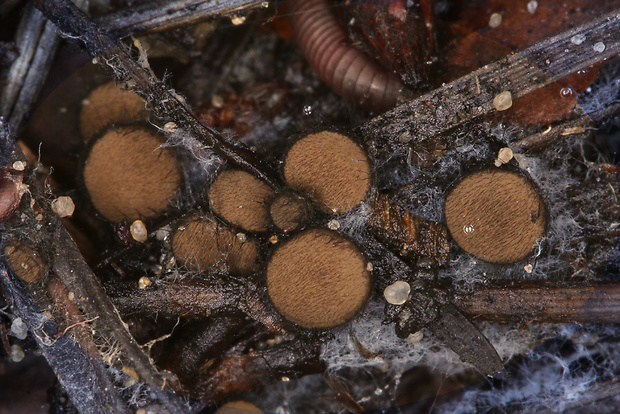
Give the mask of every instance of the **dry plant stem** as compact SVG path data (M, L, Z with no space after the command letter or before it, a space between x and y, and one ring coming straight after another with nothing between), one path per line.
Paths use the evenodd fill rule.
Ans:
M538 282L515 282L498 282L494 285L479 287L475 291L461 294L455 294L453 303L466 315L473 319L501 322L511 322L520 321L524 323L534 322L543 323L563 323L567 322L588 323L620 323L620 283L608 283L594 286L588 285L555 286L545 285Z
M150 104L155 115L164 120L170 120L209 147L214 148L222 158L234 166L246 170L272 187L277 189L279 179L274 169L261 163L254 153L227 140L214 129L199 122L178 95L172 90L168 89L164 83L154 78L148 68L142 66L133 59L125 46L109 37L102 29L94 23L72 3L68 0L34 0L35 4L58 28L67 37L73 38L82 42L91 56L112 72L117 79L124 82Z
M74 299L73 303L83 312L85 319L97 319L93 326L111 343L116 343L123 351L121 364L133 367L142 380L160 387L165 383L146 355L132 337L105 293L96 277L81 255L77 247L64 227L61 220L51 209L47 201L45 191L34 176L28 176L25 182L29 187L31 196L34 200L34 204L22 203L23 209L37 209L41 211L45 226L40 226L38 222L33 222L27 217L35 217L34 213L30 211L22 213L23 221L20 225L22 231L29 230L33 241L42 243L41 249L55 249L50 253L54 260L50 264L53 272L58 276L68 291L73 292ZM24 154L18 155L16 150L10 160L14 161L19 159L25 162ZM8 134L8 128L0 129L0 142L5 140L4 134ZM63 374L56 371L57 376ZM2 229L6 231L12 229Z
M262 323L272 331L277 332L285 331L283 321L278 314L270 309L260 299L262 295L259 288L248 280L244 280L243 284L227 285L216 284L203 280L194 279L171 282L158 282L155 289L140 290L132 289L127 292L117 293L112 299L114 303L122 313L157 314L163 316L178 316L185 317L190 316L209 317L219 313L242 312L257 321Z
M609 58L617 55L620 49L620 9L587 24L562 33L479 69L418 98L403 104L392 110L367 122L357 129L367 137L385 136L397 141L400 137L415 137L418 141L428 139L481 116L494 112L493 99L503 91L510 91L513 100L546 86L557 80ZM584 36L587 40L579 45L573 44L570 39L575 36ZM600 42L606 46L603 52L594 51L593 45ZM391 145L404 145L397 142L390 142Z
M6 270L4 261L0 261L0 287L7 299L11 298L13 312L24 321L47 361L56 374L58 379L80 413L97 413L112 412L125 413L129 412L113 385L102 361L88 354L66 335L56 336L58 327L43 314L42 314L17 277Z
M196 398L207 401L217 401L232 393L237 393L273 382L285 376L291 378L324 371L325 365L320 359L320 346L317 342L291 341L273 346L263 351L253 351L246 354L224 356L209 369L202 373L196 384Z
M29 111L41 88L46 77L60 39L57 35L54 25L46 19L42 13L31 5L28 5L19 26L15 41L20 51L19 57L14 61L8 73L5 85L0 96L0 116L5 118L11 131L18 134L26 115Z
M564 136L574 133L578 133L592 128L593 124L597 125L609 119L612 119L620 114L620 103L615 103L595 112L584 115L576 119L567 120L556 125L554 125L544 131L530 135L515 142L514 147L530 151L541 149L551 144Z
M156 32L189 25L195 24L208 19L260 7L265 2L254 0L227 0L223 1L207 0L184 0L170 1L165 0L154 2L148 2L132 7L125 8L117 12L96 19L96 23L112 34L121 37L132 35Z

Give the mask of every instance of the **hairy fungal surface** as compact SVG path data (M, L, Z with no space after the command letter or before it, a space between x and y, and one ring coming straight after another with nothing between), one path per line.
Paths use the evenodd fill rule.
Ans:
M89 153L84 166L83 175L84 182L95 208L106 218L111 221L119 221L123 219L134 221L140 218L152 218L164 212L175 197L175 193L181 184L181 173L172 150L159 148L162 142L158 137L144 128L137 127L123 127L109 130L94 144Z
M327 131L309 135L296 142L288 153L284 164L284 176L287 183L292 187L309 193L317 202L320 208L327 212L340 214L351 210L364 200L371 186L371 169L369 160L365 152L351 139L339 133Z
M266 273L268 293L275 306L286 319L305 328L329 328L345 323L355 315L367 301L370 292L371 282L366 260L356 245L336 232L325 229L311 229L298 234L275 251L268 264Z
M266 184L249 173L241 170L226 170L219 174L216 180L211 186L209 193L209 199L211 207L214 212L233 225L238 226L248 231L265 231L269 224L268 214L265 206L273 194L273 190Z
M263 411L259 409L256 405L245 401L231 401L221 406L216 412L216 414L249 414L257 412L262 413Z
M445 212L448 229L457 244L466 251L483 260L494 263L512 263L525 258L532 250L537 240L543 235L546 224L546 209L542 200L532 185L522 176L512 172L487 170L466 176L446 197Z
M275 227L284 232L298 230L306 224L312 216L312 212L308 202L304 197L291 190L284 190L276 195L271 201L269 207L269 215Z
M113 82L109 82L102 85L93 90L89 95L82 103L82 107L79 119L79 126L81 134L85 139L89 139L95 135L103 131L109 124L116 123L124 123L136 121L144 119L146 114L145 103L139 95L132 91L125 91L121 89Z
M246 237L240 237L224 226L218 223L214 218L206 216L194 216L181 222L172 236L172 248L174 256L180 264L194 271L212 270L226 272L236 275L245 275L256 271L258 266L258 252L254 241Z

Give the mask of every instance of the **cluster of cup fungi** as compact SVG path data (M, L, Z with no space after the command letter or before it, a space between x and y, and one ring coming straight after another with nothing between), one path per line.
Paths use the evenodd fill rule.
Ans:
M374 188L372 162L360 144L339 130L327 129L308 133L295 140L281 164L282 185L276 188L242 169L223 168L209 187L203 205L172 220L168 246L179 270L196 275L226 275L262 284L275 315L276 325L320 333L345 325L361 313L373 294L376 269L359 243L339 231L338 218L354 213L364 205L370 212L365 219L371 234L411 264L438 268L448 265L450 248L448 233L463 250L485 261L493 263L514 263L527 256L546 228L546 208L534 185L521 173L500 169L483 170L465 177L448 192L445 203L445 224L425 220L400 207ZM131 238L143 243L155 233L147 231L145 224L169 213L183 181L182 166L172 147L162 147L166 140L145 120L148 115L141 99L132 92L123 91L111 82L95 89L83 103L80 118L80 130L89 149L81 170L84 188L97 214L108 222L129 221ZM411 285L400 279L385 288L383 295L387 303L398 306L410 300ZM24 255L36 257L29 252L12 254L7 250L11 265L29 264L32 260L23 260ZM141 276L138 287L148 294L153 280ZM15 271L27 278L34 273Z
M372 163L360 145L341 132L326 130L308 134L297 140L288 151L282 165L285 186L274 188L246 171L238 169L223 169L208 189L208 212L194 212L175 222L170 245L178 265L195 272L220 272L238 276L247 276L264 270L267 293L273 305L286 320L302 328L323 329L341 325L354 317L367 301L371 293L372 266L357 243L319 219L347 214L366 201L372 206L369 223L379 238L403 256L430 257L439 268L449 263L447 229L461 248L485 261L496 263L511 263L521 260L530 253L535 242L544 233L546 216L544 203L530 181L518 173L501 170L485 170L466 177L448 193L445 205L446 226L424 220L390 202L389 198L373 189ZM129 220L134 222L162 214L173 200L182 180L181 169L171 148L160 149L163 140L140 124L131 124L145 115L139 97L108 84L97 88L86 101L81 118L81 130L85 137L100 135L91 146L83 168L84 183L95 209L109 221ZM262 270L261 246L256 238L265 238L275 245ZM118 126L103 130L102 120ZM116 115L109 108L122 108Z

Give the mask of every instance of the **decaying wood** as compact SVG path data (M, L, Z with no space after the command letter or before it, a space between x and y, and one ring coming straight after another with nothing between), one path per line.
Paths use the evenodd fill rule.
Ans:
M568 135L577 134L581 133L593 127L592 124L596 125L601 123L608 119L612 119L620 114L620 103L615 103L595 112L583 115L575 119L566 120L556 125L551 126L543 131L536 133L520 139L514 143L514 147L530 151L541 149Z
M448 263L449 255L449 246L447 229L443 224L425 220L400 207L395 203L391 202L388 196L384 194L378 194L373 198L371 213L369 219L369 227L379 240L385 243L397 254L413 264L428 267L444 266Z
M597 285L574 284L565 286L559 285L546 285L540 282L524 281L503 282L477 287L474 291L462 294L456 294L454 298L455 306L472 319L500 322L514 322L565 323L569 322L584 323L620 323L620 283L605 283Z
M201 317L210 317L219 313L242 312L253 319L262 323L274 332L282 332L284 323L279 314L272 311L259 298L265 294L259 294L260 288L248 280L241 284L226 286L202 280L195 279L170 282L158 281L153 289L141 290L136 288L115 294L111 291L112 299L121 312L125 314L137 313L142 314L158 314L162 316Z
M106 15L96 20L97 24L112 34L121 37L132 35L156 32L173 29L173 28L195 24L213 17L219 17L253 9L262 6L265 2L258 0L227 0L223 1L207 0L182 0L170 1L165 0L154 2L149 1L133 7L126 8L120 11Z
M208 147L212 148L230 164L249 172L274 188L278 187L279 177L271 167L263 160L259 161L254 153L225 139L219 132L197 120L181 96L154 77L149 67L142 66L132 58L126 46L113 39L68 0L35 0L35 4L58 28L65 36L81 41L91 56L113 73L118 80L124 82L150 105L154 114L161 119L172 122L179 128L181 128Z
M56 32L55 26L37 9L31 6L27 6L16 35L16 45L20 51L18 58L14 61L8 73L5 86L0 97L0 114L5 120L9 129L17 136L20 130L26 115L30 110L45 80L60 40Z
M419 141L431 138L474 119L496 111L493 102L494 98L503 91L510 91L513 100L546 86L559 79L617 55L620 49L620 9L591 22L560 34L477 70L416 99L409 101L382 115L375 117L356 129L368 138L379 136L388 141L391 147L402 150L407 148L399 140L405 142L414 138ZM570 41L576 36L588 39L580 44L576 44ZM593 46L600 43L605 46L602 52L596 50Z
M102 407L108 407L115 412L124 413L128 412L113 384L104 364L100 359L88 354L66 335L57 336L57 326L42 313L16 277L6 269L4 261L0 261L0 289L6 297L12 300L13 312L24 321L44 356L60 382L67 391L77 409L81 412L103 413ZM89 381L88 385L83 381L86 377Z

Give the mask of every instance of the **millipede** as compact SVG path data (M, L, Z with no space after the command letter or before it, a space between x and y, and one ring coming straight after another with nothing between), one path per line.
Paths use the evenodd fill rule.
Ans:
M383 111L395 106L403 86L400 80L378 64L375 60L351 44L348 40L347 34L332 11L332 6L329 0L294 0L289 3L290 20L300 47L303 54L322 80L331 88L346 99L370 110Z

